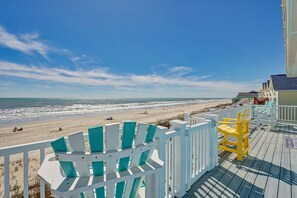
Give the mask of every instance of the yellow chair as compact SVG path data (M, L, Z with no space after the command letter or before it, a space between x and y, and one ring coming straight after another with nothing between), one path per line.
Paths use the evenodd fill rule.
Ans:
M223 121L219 121L218 132L222 133L223 137L222 141L219 142L219 144L218 148L221 150L232 152L237 154L237 159L241 161L243 160L243 155L248 155L249 147L249 134L250 136L249 127L249 122L247 119L247 108L243 113L239 112L237 118L223 118ZM230 137L236 138L236 142L231 141L230 142Z

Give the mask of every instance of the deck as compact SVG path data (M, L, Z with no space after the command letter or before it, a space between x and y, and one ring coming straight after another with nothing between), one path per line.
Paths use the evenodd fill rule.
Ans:
M279 127L274 131L270 131L269 126L261 126L258 130L254 127L251 128L250 146L250 155L241 162L236 160L236 155L225 152L220 153L219 158L219 166L202 176L197 182L193 184L191 188L184 197L267 197L271 198L276 197L297 197L297 149L290 149L285 147L285 137L297 138L297 133L284 132L283 128Z

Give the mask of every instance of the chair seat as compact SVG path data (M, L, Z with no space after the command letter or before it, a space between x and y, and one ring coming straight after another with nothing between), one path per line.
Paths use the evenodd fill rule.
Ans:
M124 181L128 179L133 179L147 175L155 173L160 170L163 166L164 162L158 159L153 160L153 159L148 160L147 162L143 164L124 171L119 172L115 172L101 176L77 177L73 178L65 177L61 171L59 161L55 160L55 154L51 154L47 155L42 166L41 167L38 172L39 177L45 182L51 186L52 191L55 195L66 196L77 194L88 191L105 186L109 184L115 184L119 182Z

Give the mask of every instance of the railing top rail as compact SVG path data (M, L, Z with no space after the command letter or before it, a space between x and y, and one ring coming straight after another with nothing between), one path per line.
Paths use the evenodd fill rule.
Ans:
M203 128L209 126L209 122L208 121L205 121L201 122L191 126L188 126L187 129L196 129Z
M180 134L179 131L171 130L168 131L164 133L164 134L166 138L167 139L175 137L179 135Z
M0 148L0 157L8 155L16 154L20 153L27 152L40 149L45 148L51 147L50 143L56 139L51 139L49 140L41 141L29 143L24 144L16 145L5 147ZM85 134L84 135L85 140L87 140L88 136L89 135ZM65 137L65 139L68 139L68 137Z

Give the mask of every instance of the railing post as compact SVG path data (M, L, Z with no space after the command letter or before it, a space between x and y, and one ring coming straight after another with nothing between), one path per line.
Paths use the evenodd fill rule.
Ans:
M253 113L254 105L250 105L250 114L249 118L250 120L254 117Z
M190 120L190 113L186 112L184 114L184 121L189 122Z
M272 108L271 111L271 129L273 130L275 128L277 120L276 117L276 105L274 105L270 108Z
M210 145L210 163L209 170L211 170L216 166L218 165L218 131L217 124L219 116L220 115L210 114L206 114L206 119L209 120L210 132Z
M179 197L181 197L186 194L186 186L187 184L186 179L187 171L191 171L190 170L186 170L187 159L186 158L186 139L185 135L186 127L188 123L184 121L177 120L174 120L170 121L171 126L170 130L174 130L179 132L179 136L173 141L176 141L175 146L175 153L175 163L175 170L172 170L175 178L175 184L176 184L178 188L178 192L177 193Z
M258 128L260 125L260 115L259 108L257 108L256 111L256 124Z

